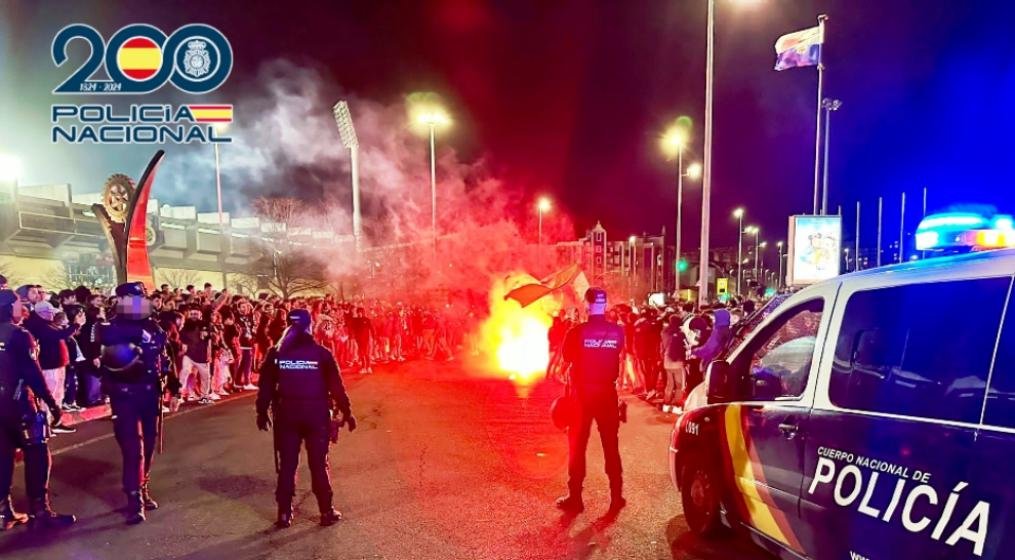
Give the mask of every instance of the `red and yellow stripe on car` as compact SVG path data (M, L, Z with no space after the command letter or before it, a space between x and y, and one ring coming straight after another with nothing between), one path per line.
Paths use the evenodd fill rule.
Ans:
M732 404L727 406L724 412L724 423L725 445L728 472L735 484L735 491L739 498L740 514L749 525L772 539L797 552L802 552L802 548L791 528L784 512L776 507L772 501L760 462L744 424L742 406L738 404Z

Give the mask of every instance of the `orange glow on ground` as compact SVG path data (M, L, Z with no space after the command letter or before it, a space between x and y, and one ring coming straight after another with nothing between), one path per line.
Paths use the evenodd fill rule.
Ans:
M495 282L490 293L490 315L481 327L480 334L481 347L489 362L489 367L519 385L529 386L543 376L549 361L549 352L547 335L553 316L561 307L559 300L550 295L523 309L515 300L504 300L504 295L511 289L521 284L536 281L527 274L516 273Z

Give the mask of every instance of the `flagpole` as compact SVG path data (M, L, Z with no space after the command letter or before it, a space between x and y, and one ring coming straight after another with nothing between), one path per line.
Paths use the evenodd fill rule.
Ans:
M819 211L819 190L821 142L821 132L822 128L821 115L821 104L823 97L823 86L824 68L823 59L824 41L825 23L829 16L823 14L818 16L819 32L821 43L819 47L819 54L817 67L818 73L818 78L816 112L816 128L814 162L813 199L813 214L817 215Z

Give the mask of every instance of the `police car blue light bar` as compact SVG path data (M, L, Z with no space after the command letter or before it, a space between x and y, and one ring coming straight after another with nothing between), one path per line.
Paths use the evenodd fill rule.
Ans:
M999 214L991 217L969 212L952 212L929 215L920 222L915 235L916 249L922 251L965 250L977 251L1010 247L1015 247L1015 221L1011 215Z

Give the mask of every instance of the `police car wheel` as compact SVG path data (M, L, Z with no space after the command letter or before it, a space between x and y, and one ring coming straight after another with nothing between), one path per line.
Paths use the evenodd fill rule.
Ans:
M682 478L681 495L685 518L691 531L699 536L707 538L718 535L722 529L718 481L714 473L704 463L692 463L686 467Z

